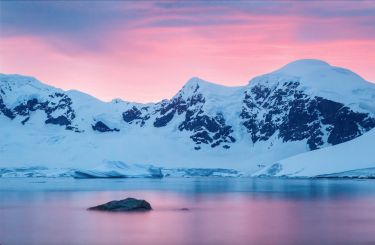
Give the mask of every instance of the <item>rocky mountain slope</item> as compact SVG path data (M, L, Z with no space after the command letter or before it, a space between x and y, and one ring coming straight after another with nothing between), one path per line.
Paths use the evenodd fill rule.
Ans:
M234 87L227 87L207 82L197 78L191 78L173 98L156 103L142 104L116 100L106 103L78 91L64 91L44 84L31 77L16 75L0 75L0 134L3 139L0 143L0 166L93 167L100 164L105 160L147 164L168 167L218 167L245 170L251 172L282 159L301 153L347 142L360 136L375 127L375 85L366 81L351 71L333 66L318 60L300 60L291 63L274 72L254 78L246 86Z

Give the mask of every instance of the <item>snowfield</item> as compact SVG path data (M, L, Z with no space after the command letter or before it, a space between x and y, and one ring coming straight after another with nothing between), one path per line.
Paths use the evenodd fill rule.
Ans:
M374 150L375 136L375 130L371 130L371 131L355 139L345 143L305 153L294 156L277 162L253 174L253 176L284 177L375 177L375 154Z

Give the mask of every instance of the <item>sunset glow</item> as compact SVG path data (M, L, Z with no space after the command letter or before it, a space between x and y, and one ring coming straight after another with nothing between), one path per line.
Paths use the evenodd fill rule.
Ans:
M375 80L375 1L361 1L299 2L292 6L287 2L266 2L226 1L222 2L176 1L158 3L145 1L137 2L84 2L59 2L7 2L0 2L0 73L15 73L33 76L51 85L65 89L77 89L93 95L103 100L108 101L114 98L143 102L156 101L173 96L190 77L197 76L209 81L231 86L246 84L252 77L272 71L293 60L304 58L322 59L333 65L349 68L371 82Z

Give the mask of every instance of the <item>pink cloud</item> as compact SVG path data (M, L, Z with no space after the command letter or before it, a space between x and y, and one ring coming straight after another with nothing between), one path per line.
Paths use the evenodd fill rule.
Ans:
M34 76L52 85L66 89L77 89L106 100L118 97L132 101L156 101L173 96L182 86L189 77L198 76L204 79L226 85L244 85L254 76L269 72L293 60L303 58L316 58L325 60L334 65L346 67L355 71L366 79L375 81L375 73L370 64L375 64L375 42L371 39L350 38L306 41L301 41L297 34L306 23L322 23L318 20L314 21L307 17L265 16L251 16L239 14L235 16L244 23L210 26L148 27L124 29L120 28L111 29L102 39L103 50L99 52L84 48L66 40L33 36L4 37L0 39L0 71L4 73L17 73ZM346 36L362 30L353 30L350 23L342 19L333 19L323 28L326 32L330 31L329 25L342 29ZM148 18L145 22L152 22L156 19Z

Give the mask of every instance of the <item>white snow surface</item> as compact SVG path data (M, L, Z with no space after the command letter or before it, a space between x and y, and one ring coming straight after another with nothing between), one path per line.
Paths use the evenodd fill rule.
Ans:
M366 168L362 169L359 169L353 170L337 173L330 174L320 175L317 177L330 178L360 178L367 179L372 178L370 179L375 179L375 168Z
M300 82L307 94L319 96L356 107L358 111L364 110L366 111L370 111L375 114L375 108L374 104L375 98L375 88L374 84L367 81L355 73L347 69L339 67L332 66L324 61L312 59L304 59L292 62L277 70L271 73L256 77L250 81L250 86L253 86L259 83L265 83L277 85L280 81L292 80Z
M3 140L0 143L0 167L26 167L41 166L49 168L90 170L100 172L119 171L117 167L108 167L104 170L94 170L105 162L120 162L136 166L136 164L150 165L166 168L213 168L234 169L248 173L253 173L259 170L259 165L269 165L297 154L307 152L306 142L284 142L275 136L269 140L253 144L246 130L240 123L239 117L244 91L259 83L276 84L281 81L290 79L300 81L308 92L351 105L358 110L375 113L375 86L348 70L331 66L324 62L316 60L302 60L291 63L275 72L251 79L249 86L227 87L211 83L195 77L188 81L175 97L180 96L187 98L197 89L204 95L206 102L203 109L206 114L222 113L228 123L233 128L236 141L230 149L212 148L208 145L201 145L202 149L198 151L194 150L195 143L189 138L191 134L186 131L179 131L178 126L184 118L178 115L166 127L156 128L151 124L157 115L152 115L143 127L123 122L122 113L134 106L138 108L147 105L155 108L163 102L146 104L126 102L120 99L104 102L84 93L73 90L66 91L46 85L31 77L0 74L0 87L6 90L3 96L5 104L11 107L29 98L38 98L42 101L47 100L50 93L59 92L67 94L73 101L72 106L76 115L72 124L85 132L78 133L67 130L63 127L44 123L47 115L39 111L32 112L30 120L24 125L0 114L0 135ZM293 169L301 170L296 166L304 166L300 176L304 173L307 176L351 170L358 163L358 168L375 167L374 163L362 164L359 160L352 164L336 164L337 160L333 161L336 156L331 156L332 164L325 165L325 159L317 159L322 162L315 170L306 163L291 164L284 160L279 163L286 164L282 174L291 175ZM111 128L119 128L119 132L100 133L92 130L91 125L96 121L102 121ZM362 150L365 159L371 152ZM375 139L371 138L367 145L374 145ZM315 154L326 149L305 154ZM286 166L290 166L291 171L287 171Z
M374 129L355 139L338 145L332 146L309 152L300 154L284 159L261 170L252 175L255 176L270 176L279 177L283 176L288 177L314 177L328 175L330 177L359 176L374 175L375 161L374 142L375 144L375 129Z

